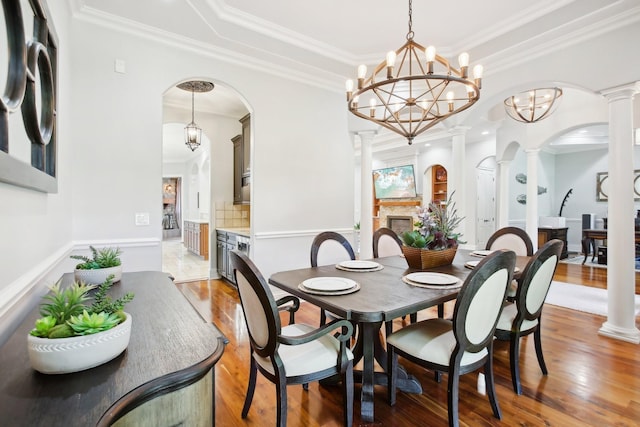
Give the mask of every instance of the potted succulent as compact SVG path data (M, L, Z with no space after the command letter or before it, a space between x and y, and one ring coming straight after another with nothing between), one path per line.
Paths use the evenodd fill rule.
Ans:
M51 292L43 297L44 301L40 308L41 317L36 320L35 325L28 337L28 353L33 368L42 373L55 374L81 371L107 362L123 352L129 342L132 320L131 315L123 311L124 306L135 297L131 292L114 301L106 294L113 283L113 277L109 277L101 286L90 285L76 281L65 289L61 289L60 281L51 287ZM89 292L97 288L92 304L88 305L90 298Z
M107 247L99 249L90 246L92 256L91 258L81 255L71 255L70 258L83 261L76 265L74 273L75 280L89 284L93 284L98 285L105 282L107 277L113 275L113 282L117 282L121 279L122 271L121 261L119 257L121 254L121 249Z
M455 231L463 219L457 215L455 204L452 200L453 192L445 203L437 203L431 202L428 207L418 207L418 221L414 224L417 228L412 231L408 231L402 234L403 245L402 250L410 267L422 269L451 264L455 256L459 243L465 243L460 239L461 235Z

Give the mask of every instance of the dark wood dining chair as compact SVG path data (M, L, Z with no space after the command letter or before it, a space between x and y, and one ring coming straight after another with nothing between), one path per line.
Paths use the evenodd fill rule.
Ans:
M373 257L376 258L398 255L402 255L402 247L403 243L394 230L385 227L381 227L374 232L373 237ZM393 319L385 322L385 329L386 335L392 334ZM411 313L410 319L413 324L417 321L417 313ZM402 316L403 321L406 316Z
M504 249L508 249L514 251L517 256L533 256L533 244L531 239L524 229L517 227L504 227L494 232L490 237L487 242L485 249L489 250ZM507 299L511 301L514 297L520 280L513 280L507 294Z
M303 324L290 324L282 328L276 302L266 281L253 262L243 253L233 249L230 255L250 342L251 356L249 382L241 417L246 418L253 399L258 371L276 385L277 407L277 427L286 427L287 415L287 384L304 384L335 376L341 376L343 395L344 425L352 427L353 417L353 355L348 345L354 329L350 321L337 319L319 329Z
M521 337L533 333L536 353L539 365L544 375L549 374L543 357L540 326L543 306L555 272L563 247L563 241L554 239L547 242L529 261L523 272L515 297L514 302L510 302L505 305L499 319L495 333L496 339L510 341L510 365L513 389L518 395L522 394L519 370L519 346Z
M533 244L531 239L524 229L510 226L501 228L494 232L490 237L487 242L485 249L489 250L502 249L509 249L515 252L519 256L533 256Z
M350 260L355 260L355 253L350 243L344 236L339 233L331 231L325 231L316 235L312 242L310 254L310 262L312 267L317 267L320 265L330 265L335 264L341 261ZM320 320L320 325L324 325L328 318L334 319L336 316L321 309Z
M402 255L402 247L403 243L395 231L385 227L381 227L374 232L373 237L373 257L375 258L398 255Z
M440 372L448 372L448 417L450 426L459 426L458 408L459 402L459 377L483 367L489 399L495 417L501 420L501 413L496 396L493 372L493 343L495 330L505 297L508 285L512 278L516 257L514 251L500 250L485 257L467 277L461 289L456 301L452 320L434 318L414 323L399 330L387 337L387 347L388 399L390 405L394 405L396 400L396 385L398 373L398 355L425 368Z

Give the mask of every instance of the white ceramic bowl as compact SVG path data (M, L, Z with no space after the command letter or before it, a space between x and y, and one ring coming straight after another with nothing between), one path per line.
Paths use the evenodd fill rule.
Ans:
M127 317L124 322L106 331L89 335L54 339L42 338L28 335L28 353L31 364L34 369L45 374L61 374L82 371L105 363L113 359L124 351L128 345L131 332L132 318L130 314L125 313Z
M122 266L120 266L98 269L84 270L74 269L74 276L76 281L81 281L87 284L94 284L98 285L104 283L107 277L112 274L115 276L113 280L114 283L121 280L122 272Z

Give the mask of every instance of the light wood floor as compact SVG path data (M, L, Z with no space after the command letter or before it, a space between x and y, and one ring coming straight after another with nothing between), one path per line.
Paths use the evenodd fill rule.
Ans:
M549 375L544 377L538 368L532 337L523 338L521 350L521 371L523 394L517 397L512 390L509 368L508 346L507 342L496 342L494 360L497 393L503 417L501 422L493 417L487 397L477 393L476 373L464 375L460 383L460 423L464 426L640 426L640 346L600 336L596 333L607 318L549 305L544 309L542 328L543 347ZM178 285L196 308L209 320L214 322L229 340L223 356L216 367L216 426L275 426L275 390L273 385L259 375L257 389L248 418L243 420L240 416L246 389L249 361L248 340L241 309L234 288L221 280L189 282ZM447 426L447 383L445 374L441 383L435 383L432 373L405 361L403 365L418 378L423 387L422 396L398 392L396 406L390 407L386 402L386 388L377 386L375 392L375 425L389 426ZM340 426L342 417L340 387L321 387L314 382L306 392L299 386L288 387L288 426ZM606 288L606 270L576 265L559 264L555 280ZM296 317L298 323L318 324L318 308L303 303ZM356 385L355 396L354 425L365 425L360 422L359 386ZM420 313L420 318L437 317L433 310ZM450 316L453 307L448 304L444 316ZM395 320L394 329L402 327L402 320Z

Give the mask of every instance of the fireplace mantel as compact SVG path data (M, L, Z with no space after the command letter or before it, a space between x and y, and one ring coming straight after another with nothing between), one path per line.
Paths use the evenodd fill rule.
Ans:
M375 230L381 227L387 227L387 222L386 218L388 215L405 216L413 216L417 221L416 212L416 207L423 205L421 196L416 198L394 199L374 199L373 214L373 228Z

